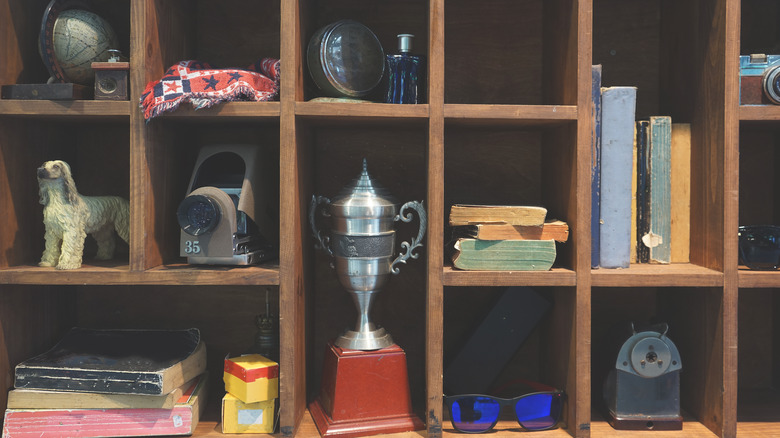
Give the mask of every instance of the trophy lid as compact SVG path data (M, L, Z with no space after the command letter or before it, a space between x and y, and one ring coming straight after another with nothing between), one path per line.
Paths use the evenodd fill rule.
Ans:
M332 203L330 209L331 213L337 216L361 218L373 217L378 218L396 216L396 202L386 189L380 186L372 179L367 170L367 161L364 157L361 173L341 190Z

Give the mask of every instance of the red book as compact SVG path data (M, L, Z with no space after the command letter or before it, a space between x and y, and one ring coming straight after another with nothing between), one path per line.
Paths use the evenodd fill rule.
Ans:
M24 409L6 409L2 437L9 438L86 437L121 437L183 435L191 435L194 431L206 402L206 374L198 378L182 396L172 409L149 408L95 409L42 409L38 410Z

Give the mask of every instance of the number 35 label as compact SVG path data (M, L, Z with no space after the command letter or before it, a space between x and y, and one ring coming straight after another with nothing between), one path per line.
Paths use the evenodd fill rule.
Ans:
M185 241L185 248L184 252L187 254L198 254L202 251L199 245L199 241L191 241L187 240L189 241Z

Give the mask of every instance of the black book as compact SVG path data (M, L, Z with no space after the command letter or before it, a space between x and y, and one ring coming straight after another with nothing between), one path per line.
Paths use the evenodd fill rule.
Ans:
M123 394L139 394L160 395L167 394L206 371L206 351L198 329L174 330L104 330L73 328L49 351L20 363L15 370L15 388Z
M636 204L637 219L636 228L636 242L631 243L636 245L637 263L648 263L650 260L650 249L642 242L642 237L650 231L650 186L649 179L650 175L649 170L649 121L636 121L637 168L637 181Z

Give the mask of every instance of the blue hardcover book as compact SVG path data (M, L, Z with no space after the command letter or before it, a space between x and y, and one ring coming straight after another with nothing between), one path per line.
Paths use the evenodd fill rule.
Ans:
M649 262L649 248L643 243L642 239L650 230L649 220L650 200L649 169L649 121L636 121L637 168L637 184L636 203L637 221L635 225L636 229L636 241L631 244L636 245L637 263L645 263Z
M592 65L592 106L591 110L593 121L592 127L591 150L591 181L592 185L591 190L592 197L591 216L591 264L592 268L598 268L600 256L600 226L599 222L600 216L600 205L601 137L601 87L602 65Z
M671 118L667 116L650 117L650 146L649 164L650 174L650 212L649 217L650 229L644 241L650 252L650 263L670 263L671 257Z
M628 268L630 264L631 232L631 221L633 149L636 101L636 87L610 87L602 89L602 117L601 126L602 132L600 204L600 252L599 265L603 268Z

